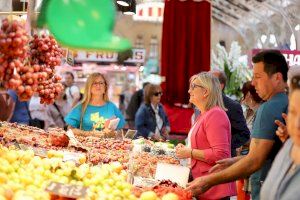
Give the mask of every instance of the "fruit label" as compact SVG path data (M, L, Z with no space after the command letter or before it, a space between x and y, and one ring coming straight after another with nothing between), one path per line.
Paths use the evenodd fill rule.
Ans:
M136 176L134 177L133 178L133 185L137 187L152 187L158 184L158 181L154 180L155 179L145 178Z
M171 181L176 183L182 187L186 187L186 185L188 182L188 181L190 170L188 167L185 167L178 165L163 163L158 163L157 165L155 177L155 180L171 180ZM177 174L176 175L176 176L173 175Z
M25 151L29 149L30 149L29 146L23 144L19 144L20 149Z
M33 150L35 155L38 156L43 157L47 157L47 150L46 149L38 148L34 148L33 146L32 150Z
M85 156L85 155L77 153L71 152L64 152L63 156L63 160L64 162L68 161L72 161L76 163L80 163L80 159Z
M78 198L82 198L86 196L88 188L80 185L70 185L54 182L49 182L51 183L47 186L46 191L52 194L53 194L57 195L61 197L74 198L74 199Z
M72 146L84 148L82 144L76 139L72 130L70 128L66 133L66 134L68 137L70 141L69 142L69 146Z

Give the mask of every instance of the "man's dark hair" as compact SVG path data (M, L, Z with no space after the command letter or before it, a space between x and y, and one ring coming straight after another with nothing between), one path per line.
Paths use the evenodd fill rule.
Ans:
M225 88L227 80L227 77L224 71L218 71L218 77L217 77L219 80L220 84L223 84L224 85L224 89Z
M264 71L270 76L276 73L281 73L284 81L286 82L287 80L288 65L285 58L280 51L276 50L266 50L256 54L252 59L252 62L255 63L263 62L264 64Z
M74 81L74 77L75 78L73 73L68 71L69 72L65 72L65 75L70 75Z
M149 84L151 83L147 82L144 82L143 85L143 89Z

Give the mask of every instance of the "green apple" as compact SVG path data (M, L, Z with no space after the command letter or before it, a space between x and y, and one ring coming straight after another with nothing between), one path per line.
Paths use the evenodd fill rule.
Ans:
M169 193L165 195L164 195L161 200L179 200L179 199L178 195L177 195L173 193Z
M158 198L155 192L151 191L145 191L147 192L143 192L140 197L140 200L157 200Z

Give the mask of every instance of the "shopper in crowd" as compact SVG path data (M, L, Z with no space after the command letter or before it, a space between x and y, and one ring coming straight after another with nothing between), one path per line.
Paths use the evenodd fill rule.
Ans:
M231 144L230 122L226 113L226 109L223 102L221 88L220 84L217 78L213 76L213 74L209 72L202 72L202 73L192 76L190 80L190 87L189 91L190 97L190 102L194 104L199 109L201 114L197 118L188 135L188 143L187 147L181 144L176 147L176 153L177 157L183 159L187 158L191 159L191 167L192 177L195 179L203 176L207 174L210 168L214 166L216 161L222 159L231 157ZM225 184L219 185L212 188L198 197L201 199L228 199L235 194L235 187L234 183L227 183Z
M243 96L242 101L243 105L246 106L246 111L245 109L244 116L245 116L247 125L251 133L255 117L256 117L256 113L259 107L263 101L259 96L256 91L254 86L251 83L251 81L247 81L249 82L244 83L242 89ZM247 179L242 179L237 181L237 196L238 200L249 200L250 198L251 187L250 186L250 181L247 177ZM248 142L237 150L237 156L242 156L248 154L249 150L250 140ZM217 164L222 164L222 160L217 162L219 163Z
M240 147L248 142L250 138L250 132L247 126L245 118L243 114L243 111L241 106L239 102L235 101L228 97L224 94L224 90L226 85L227 79L226 74L222 71L218 71L216 70L212 72L219 80L221 85L222 92L222 96L225 107L227 110L226 112L231 124L231 153L232 157L236 156L236 149Z
M0 121L6 121L8 120L10 116L13 111L13 102L14 101L10 100L10 97L6 90L2 89L0 84L0 106L1 110L0 115Z
M253 127L254 120L256 116L256 113L258 109L263 102L263 101L257 93L254 86L251 83L251 81L247 81L249 82L244 83L242 89L243 96L242 101L242 102L246 107L245 114L244 114L246 121L248 129L249 127L250 132L250 134Z
M281 114L287 110L288 100L285 90L287 78L288 65L283 55L278 50L267 50L259 53L252 58L254 64L253 71L253 78L252 82L258 94L265 102L258 109L251 134L251 139L249 153L243 157L236 157L230 160L228 160L227 165L223 165L224 170L196 179L190 183L187 189L192 191L195 194L203 193L211 187L215 185L247 177L251 175L251 191L252 199L255 200L259 199L260 188L271 166L273 160L281 146L281 142L276 135L277 126L274 122L275 119L279 119L283 121Z
M15 122L22 124L29 125L30 118L28 106L28 102L24 101L20 101L15 91L13 90L8 90L7 92L10 97L10 101L13 102L10 104L12 112L10 114L7 121L12 122L12 123Z
M150 82L146 82L143 84L143 88L135 92L132 96L130 100L127 108L126 109L126 121L128 122L129 128L133 129L135 126L134 121L135 123L135 117L136 113L138 110L140 106L143 102L144 98L144 89L149 83Z
M33 126L43 129L47 129L50 123L50 120L47 114L47 107L45 104L41 104L40 102L41 98L38 95L38 93L34 93L29 102L29 106L28 106L30 114L31 120L30 125Z
M72 108L77 105L80 99L80 92L79 88L75 85L74 84L74 76L72 72L66 72L64 77L65 81L66 89L66 95L65 97L68 103L70 108Z
M282 142L283 143L289 138L289 134L287 133L287 129L286 124L278 120L275 120L275 122L278 126L276 133L276 134ZM291 82L291 79L295 76L300 75L300 66L298 65L294 65L289 68L288 75L288 82L290 88L291 86L290 87ZM282 116L286 122L287 117L288 116L284 113L282 113Z
M160 85L149 84L145 87L144 96L144 104L141 105L137 112L135 116L135 125L137 130L137 134L135 137L141 136L145 138L151 138L154 140L163 140L168 139L170 130L170 126L168 118L161 103L160 102L162 94L163 94Z
M86 131L89 131L95 129L99 130L104 128L102 121L111 119L115 118L119 118L120 120L118 124L117 129L119 129L123 127L125 123L124 117L122 115L120 111L115 104L110 101L108 97L108 83L104 76L100 73L94 73L89 76L85 85L85 90L84 97L81 103L76 106L65 118L65 122L72 128L79 129Z
M125 84L125 85L119 98L119 109L121 110L122 114L126 116L126 109L128 106L131 98L134 92L134 91L133 87L128 85L129 84Z
M57 97L54 103L50 105L48 105L47 109L47 113L49 117L50 117L52 122L50 125L50 127L59 127L63 129L66 129L66 125L64 119L64 118L68 113L69 109L70 111L69 105L66 100L65 101L63 97L65 94L65 90L63 90Z
M299 199L300 193L299 187L300 177L300 112L300 108L299 104L300 100L300 75L291 78L289 104L287 120L287 125L288 133L290 137L285 143L283 147L276 157L274 161L271 169L262 187L260 198L262 200L268 200Z

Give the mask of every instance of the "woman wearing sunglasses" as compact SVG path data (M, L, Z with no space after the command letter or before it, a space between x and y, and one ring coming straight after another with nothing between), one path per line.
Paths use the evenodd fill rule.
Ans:
M168 139L170 130L169 120L160 102L162 94L163 94L160 85L148 84L144 90L144 103L139 108L135 117L135 124L137 131L136 137L141 136L145 138L151 138L158 141Z
M105 78L102 74L98 73L94 73L89 76L85 85L85 91L84 96L82 102L72 109L70 113L64 118L69 127L73 129L80 129L85 131L96 130L100 130L104 128L103 125L106 120L114 118L119 118L120 120L118 124L117 129L121 128L125 125L125 121L120 111L116 106L116 105L109 101L108 94L108 84Z
M263 184L260 195L260 200L293 200L299 199L300 195L299 185L300 181L300 108L299 104L300 100L300 75L296 75L291 79L290 86L289 103L287 119L287 132L290 137L285 143L281 150L277 155L270 170L266 179Z
M193 179L203 176L209 173L209 171L216 163L219 160L231 157L231 141L230 122L225 111L222 95L221 87L218 79L209 72L202 72L202 73L192 76L190 80L190 86L189 90L190 98L190 102L192 103L200 110L201 114L196 119L188 135L188 142L186 147L180 144L176 147L176 154L179 159L191 159L191 174ZM229 198L236 193L235 187L234 183L228 183L215 186L199 196L200 199L207 200L220 199L224 200Z

